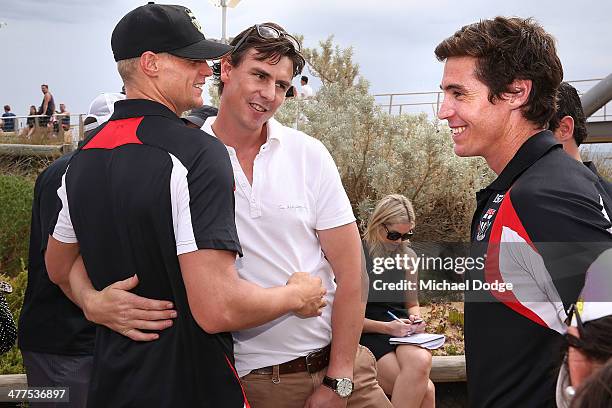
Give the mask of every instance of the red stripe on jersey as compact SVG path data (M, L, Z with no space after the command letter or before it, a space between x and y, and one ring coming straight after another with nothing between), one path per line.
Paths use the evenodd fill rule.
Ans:
M120 146L128 144L143 144L138 138L136 133L137 129L144 117L138 117L136 118L132 118L109 121L104 128L89 141L82 149L92 149L96 148L103 149L113 149Z
M537 253L537 250L534 245L521 222L512 204L509 190L501 204L491 230L487 252L487 258L485 262L485 280L490 283L497 282L504 282L499 265L499 250L501 243L502 228L506 226L514 231L529 244L532 249ZM534 322L543 326L549 328L548 324L534 312L519 302L512 291L499 292L491 290L491 294L499 300L499 301L513 310Z
M228 358L225 354L226 361L229 366L237 379L242 391L244 399L244 408L251 408L251 407L247 399L247 397L239 377L234 367Z

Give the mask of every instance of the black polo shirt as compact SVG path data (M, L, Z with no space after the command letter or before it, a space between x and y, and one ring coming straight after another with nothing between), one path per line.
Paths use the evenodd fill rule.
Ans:
M145 297L172 300L178 313L172 327L160 332L160 339L149 342L136 342L105 327L98 327L88 407L244 407L245 398L234 367L231 333L209 334L198 326L190 310L177 255L201 249L215 249L241 253L234 220L233 173L227 150L221 142L197 129L188 128L174 113L159 103L146 100L117 101L111 120L97 130L72 159L58 194L62 202L57 222L52 230L54 237L63 242L78 241L87 271L95 288L100 290L112 283L137 273L140 283L132 292Z
M40 174L35 183L32 213L28 265L28 282L19 320L18 340L19 348L24 351L68 355L92 355L94 347L95 327L92 323L86 320L81 310L67 298L59 287L50 281L45 265L44 256L49 235L49 226L57 211L57 190L61 184L61 180L72 154L68 154L56 160Z
M608 197L612 199L612 183L603 178L598 172L598 171L595 165L592 161L587 161L582 163L597 176L602 188L608 195ZM609 214L612 210L612 209L608 209Z
M584 283L586 273L594 266L603 252L612 249L612 225L601 203L609 199L595 176L584 165L565 154L550 131L543 131L528 139L492 184L477 194L478 205L472 223L472 256L486 256L485 268L469 273L470 290L466 292L465 317L465 332L467 375L470 407L551 407L555 405L555 384L561 360L561 347L566 327L564 322L567 308L576 301ZM482 288L482 283L514 284L512 289L498 287Z

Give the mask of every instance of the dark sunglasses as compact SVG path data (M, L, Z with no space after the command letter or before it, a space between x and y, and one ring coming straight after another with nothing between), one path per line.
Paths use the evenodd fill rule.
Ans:
M383 226L385 229L387 233L387 239L394 241L401 239L401 241L405 241L412 237L414 235L414 231L412 230L408 232L403 234L399 232L395 231L389 231L386 225L384 223Z
M256 30L257 35L261 38L266 39L276 39L285 38L291 43L293 47L298 53L301 52L301 47L298 41L291 35L274 27L263 24L256 24L249 29L245 34L234 46L233 52L237 52L254 30Z

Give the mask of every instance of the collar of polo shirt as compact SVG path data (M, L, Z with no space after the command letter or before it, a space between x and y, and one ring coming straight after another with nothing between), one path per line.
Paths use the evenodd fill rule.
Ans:
M282 130L282 125L278 121L272 118L266 122L267 126L267 138L266 143L276 140L278 143L282 143L282 139L287 136L284 136ZM212 125L216 119L216 116L209 116L206 120L200 129L211 135L217 137L212 128Z

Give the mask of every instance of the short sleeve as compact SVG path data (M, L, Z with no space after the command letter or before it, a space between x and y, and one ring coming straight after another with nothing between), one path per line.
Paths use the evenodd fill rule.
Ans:
M320 164L319 187L316 202L316 215L315 230L324 230L333 228L348 224L355 221L355 217L352 210L350 202L342 184L338 169L333 159L328 151L322 143L317 142L320 152Z
M235 224L235 204L233 190L234 185L232 168L225 147L215 143L212 148L201 154L188 168L176 157L171 155L173 166L170 183L173 224L176 242L177 255L191 252L201 249L215 249L236 252L241 255L241 250Z
M57 194L61 203L57 217L55 222L52 222L50 228L52 232L52 236L57 240L64 243L78 243L77 237L72 224L68 202L66 183L66 176L69 170L69 166L62 176L61 184L57 192Z

